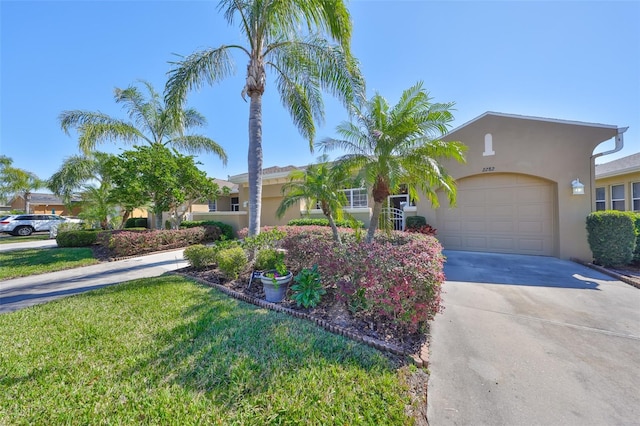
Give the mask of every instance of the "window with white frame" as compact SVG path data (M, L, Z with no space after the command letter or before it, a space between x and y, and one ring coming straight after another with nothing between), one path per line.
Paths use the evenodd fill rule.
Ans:
M368 207L368 196L366 188L352 188L343 190L346 194L347 202L346 208L357 208Z
M632 198L632 205L633 211L640 211L640 182L633 182L632 184L631 182Z
M614 210L625 211L625 190L624 185L611 185L611 209Z
M239 211L239 197L231 197L231 211Z
M209 212L216 212L217 210L217 200L209 200L208 202L208 206Z
M596 211L601 211L606 210L605 189L604 187L598 187L600 188L596 188Z

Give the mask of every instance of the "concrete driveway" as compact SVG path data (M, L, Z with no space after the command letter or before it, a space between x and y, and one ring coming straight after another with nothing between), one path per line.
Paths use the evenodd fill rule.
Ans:
M430 376L428 394L428 418L431 426L452 425L640 425L640 290L573 262L544 257L461 252L445 252L448 259L445 268L447 280L443 287L445 312L433 320L430 343Z

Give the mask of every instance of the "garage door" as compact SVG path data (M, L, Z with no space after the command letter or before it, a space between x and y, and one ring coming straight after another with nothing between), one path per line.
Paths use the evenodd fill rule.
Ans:
M547 181L529 176L513 174L488 174L458 180L457 208L450 208L446 205L446 197L440 196L443 207L437 210L437 222L438 236L445 249L541 255L555 256L554 243L555 185Z

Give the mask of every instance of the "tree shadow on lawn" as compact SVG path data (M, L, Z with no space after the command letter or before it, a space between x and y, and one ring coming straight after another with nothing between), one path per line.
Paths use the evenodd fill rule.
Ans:
M380 374L395 377L395 367L391 361L378 351L343 337L331 334L310 323L248 304L229 297L215 289L210 289L181 314L189 321L185 324L154 336L154 344L161 342L165 348L138 363L122 373L125 378L152 370L158 387L165 384L177 385L193 393L203 394L223 407L235 413L239 405L256 404L266 409L272 405L291 408L293 399L303 406L332 398L331 392L341 393L339 382L345 383L344 387L353 389L364 381L367 388L362 392L374 392L387 397L402 392L389 380L371 382L382 389L368 389L372 385L362 378ZM338 402L349 411L357 409L367 401L357 395L357 391Z

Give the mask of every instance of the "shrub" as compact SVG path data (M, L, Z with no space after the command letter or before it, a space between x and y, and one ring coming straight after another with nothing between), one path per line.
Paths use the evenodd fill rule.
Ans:
M146 218L128 218L126 222L125 223L124 228L148 228L148 219Z
M189 228L205 226L214 226L219 228L220 232L226 239L230 240L234 239L234 235L233 228L229 225L221 222L215 221L182 221L179 228Z
M434 237L417 233L395 232L377 234L373 243L365 244L357 242L352 232L344 234L343 245L333 243L330 229L322 227L285 227L286 235L282 245L287 251L287 260L291 270L299 270L316 263L325 285L337 285L340 295L355 313L375 323L380 319L393 323L402 331L411 333L420 330L440 309L440 298L441 286L444 281L442 247Z
M634 249L633 258L633 262L636 263L640 262L640 214L638 213L633 213L634 226L635 230L636 238L636 243Z
M411 230L415 229L420 228L423 226L427 225L426 218L422 216L409 216L407 217L406 218L406 226L407 230Z
M407 232L420 233L422 234L435 236L437 234L437 230L431 226L427 224L426 224L419 227L409 228L407 228Z
M98 243L107 246L111 251L114 257L137 255L150 252L184 247L205 242L206 232L205 227L196 227L198 228L175 230L147 230L143 232L138 231L122 230L104 233L104 237L98 237Z
M593 256L595 262L604 266L624 265L630 263L633 258L634 249L636 248L636 239L635 218L632 213L616 211L599 211L591 213L587 218L586 223L588 234L588 240Z
M266 249L270 248L274 249L278 246L280 241L285 237L286 233L276 227L263 230L260 234L250 237L246 236L243 240L243 247L250 251Z
M255 260L254 266L256 270L268 270L275 269L278 262L279 257L282 257L282 254L275 249L271 248L265 248L258 251Z
M96 243L99 233L97 230L80 230L60 231L59 229L56 239L57 247L85 247L90 246Z
M288 222L286 226L329 226L329 221L325 218L301 218L299 219L293 219ZM355 227L360 228L364 228L364 222L357 220L335 220L336 227L349 228L353 228Z
M320 273L318 271L318 266L317 264L311 269L303 269L294 279L295 283L291 288L293 292L292 299L296 302L298 306L303 306L304 308L315 307L320 302L322 295L326 294L326 290L322 286Z
M193 267L198 269L215 264L216 260L216 249L212 247L205 246L201 244L198 244L187 247L184 251L184 257L189 263Z
M248 261L245 251L240 246L220 250L217 255L217 262L219 268L228 279L237 279L240 273L246 268Z

